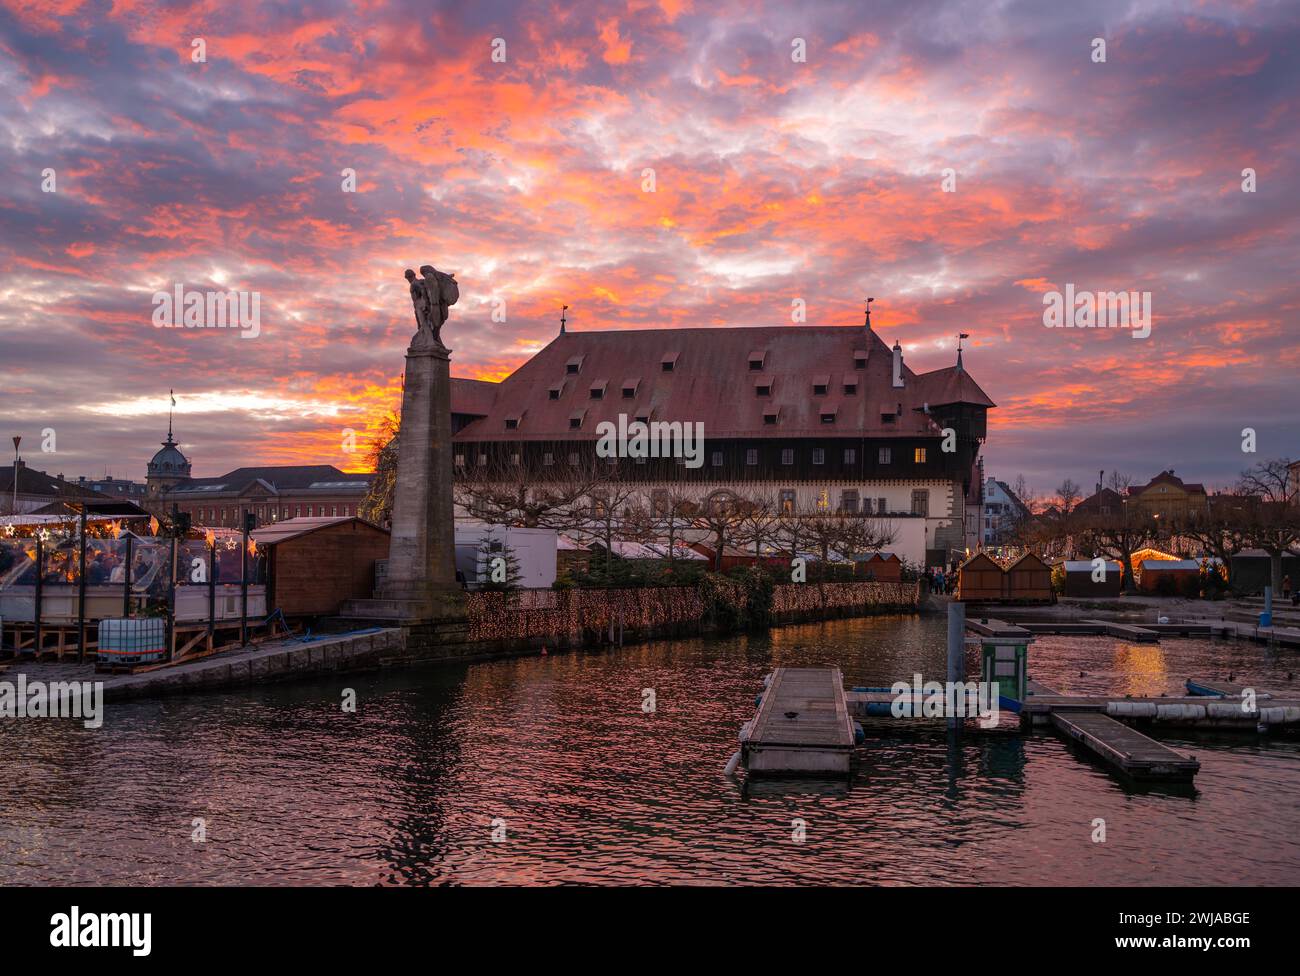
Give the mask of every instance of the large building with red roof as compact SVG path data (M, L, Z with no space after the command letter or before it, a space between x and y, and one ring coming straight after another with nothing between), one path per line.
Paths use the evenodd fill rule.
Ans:
M565 330L500 384L453 379L454 457L459 469L517 464L553 476L564 467L595 463L602 422L619 423L619 419L704 425L703 463L689 468L681 458L613 458L620 479L637 482L653 509L656 494L686 486L704 501L763 494L788 511L866 513L890 518L899 536L891 548L917 563L944 564L978 547L980 483L978 460L987 429L986 412L995 405L966 370L959 351L956 365L919 374L906 365L898 342L891 349L867 324L860 327L788 326L573 332Z

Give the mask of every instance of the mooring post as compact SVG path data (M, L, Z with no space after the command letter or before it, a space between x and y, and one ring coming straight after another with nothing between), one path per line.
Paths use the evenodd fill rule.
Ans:
M950 598L948 606L947 660L947 680L951 689L964 680L964 638L965 612L964 603ZM947 721L948 729L957 729L961 726L957 715L949 715ZM955 701L955 696L949 699Z

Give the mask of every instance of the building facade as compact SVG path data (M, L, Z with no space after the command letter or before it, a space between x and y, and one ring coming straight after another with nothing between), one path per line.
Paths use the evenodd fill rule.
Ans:
M190 460L179 450L169 429L168 438L148 465L144 506L154 514L187 513L195 525L232 528L242 528L244 512L252 513L258 527L296 517L356 516L369 486L372 475L344 473L332 465L300 465L241 467L217 477L192 478Z
M1165 519L1177 519L1202 515L1208 511L1208 498L1206 490L1202 484L1186 483L1177 477L1172 470L1166 470L1157 475L1144 485L1128 488L1128 503L1133 512Z
M982 528L982 540L984 548L1000 548L1011 544L1016 531L1031 514L1028 508L1011 488L1006 483L989 477L984 484L984 520Z
M0 468L0 514L13 515L28 514L55 503L66 502L75 503L105 503L110 499L88 485L67 480L61 475L50 475L45 472L30 468L22 458L17 458L14 464Z
M915 564L946 565L979 545L980 518L967 511L982 496L978 462L992 402L958 360L955 366L918 374L905 365L901 345L887 346L868 323L862 327L744 327L562 333L500 384L452 385L453 413L463 420L454 435L454 464L461 477L475 478L475 470L532 472L542 484L589 465L605 465L610 477L635 488L640 503L652 511L671 497L689 493L703 507L762 497L782 513L851 513L889 520L897 539L887 547ZM621 423L703 425L698 467L684 457L597 457L596 445L605 429Z

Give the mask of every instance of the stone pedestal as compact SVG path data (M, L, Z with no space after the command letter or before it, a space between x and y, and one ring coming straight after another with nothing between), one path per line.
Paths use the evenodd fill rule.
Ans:
M402 619L424 621L464 619L464 592L455 578L453 475L449 361L449 350L424 331L416 336L407 351L397 467L393 496L390 548L386 581L375 597Z

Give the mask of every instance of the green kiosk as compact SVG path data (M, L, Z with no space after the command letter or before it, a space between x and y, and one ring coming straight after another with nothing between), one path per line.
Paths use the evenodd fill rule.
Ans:
M981 638L981 681L998 685L999 707L1008 707L1018 712L1027 695L1027 648L1032 638L1003 636Z

